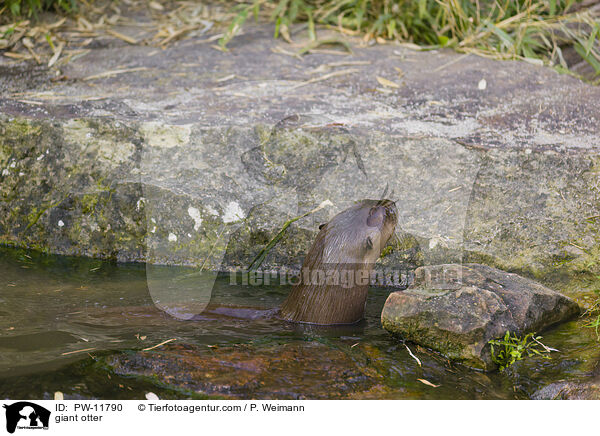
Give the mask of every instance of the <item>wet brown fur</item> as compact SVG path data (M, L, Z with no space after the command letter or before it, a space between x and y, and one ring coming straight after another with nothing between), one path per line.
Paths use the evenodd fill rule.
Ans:
M324 325L341 324L351 324L363 319L367 295L369 278L375 262L379 257L388 240L394 232L397 221L396 205L390 200L364 200L341 212L321 229L304 260L300 277L300 283L294 286L290 294L281 307L280 314L283 319L290 321ZM336 273L359 275L358 284L356 278L348 285L311 280L311 274L319 271L329 274Z

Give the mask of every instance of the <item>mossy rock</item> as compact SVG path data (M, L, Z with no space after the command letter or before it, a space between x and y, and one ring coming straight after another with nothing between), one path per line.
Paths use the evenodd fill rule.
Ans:
M415 271L415 282L406 290L391 293L384 306L381 317L384 328L402 338L437 351L451 359L477 369L488 370L496 369L490 354L489 340L501 337L508 331L518 334L541 331L551 326L571 318L579 313L579 307L574 301L531 280L487 266L475 264L456 265L450 264L421 267Z

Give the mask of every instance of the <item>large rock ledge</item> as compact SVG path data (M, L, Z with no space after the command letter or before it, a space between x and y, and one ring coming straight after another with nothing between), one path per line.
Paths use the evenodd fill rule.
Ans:
M195 265L211 271L247 266L287 220L311 210L328 198L334 205L293 224L283 239L265 259L264 268L297 269L320 224L358 199L379 197L385 189L399 203L401 245L383 260L381 267L469 261L483 262L537 277L563 273L598 272L600 253L600 89L525 63L495 61L474 57L460 58L452 52L425 53L392 46L354 47L354 55L310 54L300 59L272 52L278 44L267 30L251 29L232 42L232 53L222 53L191 39L156 53L152 47L115 45L97 49L63 66L68 82L50 82L48 71L38 70L26 89L13 78L32 66L4 66L0 72L0 242L52 252L157 263ZM138 73L83 81L104 71L143 67ZM349 71L326 80L310 81L320 74L347 69L340 62L353 62ZM381 89L376 76L399 82L400 88ZM476 86L485 77L487 89ZM405 73L400 80L396 67Z
M460 265L439 265L418 268L415 273L415 282L408 290L391 293L386 302L381 316L383 328L405 339L436 350L448 357L469 366L490 371L496 367L491 358L489 340L501 337L508 331L520 335L530 332L538 332L552 325L569 319L579 313L579 307L574 301L531 280L486 266L475 264Z

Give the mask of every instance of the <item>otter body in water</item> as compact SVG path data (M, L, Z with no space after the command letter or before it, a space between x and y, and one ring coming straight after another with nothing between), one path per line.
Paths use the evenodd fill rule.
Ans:
M355 323L363 318L371 272L385 245L394 232L397 221L397 212L395 203L389 200L363 200L336 215L331 221L322 226L302 265L299 284L295 285L280 309L280 317L287 321L326 325Z
M287 321L322 325L353 324L363 319L372 269L382 250L394 232L397 221L397 213L395 203L389 200L363 200L336 215L329 223L320 226L320 231L305 258L301 270L299 281L294 287L280 309L261 309L234 307L222 307L210 308L204 312L210 314L236 318L251 319L278 317ZM203 319L200 315L194 319Z

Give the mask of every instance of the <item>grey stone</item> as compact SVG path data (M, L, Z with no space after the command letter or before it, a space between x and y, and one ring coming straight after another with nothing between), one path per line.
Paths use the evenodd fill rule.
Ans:
M392 45L362 47L353 40L353 55L314 53L300 59L273 52L282 43L274 40L270 29L258 26L232 41L230 53L222 53L193 38L177 42L165 50L119 43L102 45L60 67L68 81L50 81L53 72L37 66L0 64L0 243L27 246L54 253L198 266L208 270L224 270L249 265L288 220L311 210L327 199L334 204L294 223L264 261L264 269L297 270L321 223L359 199L380 197L385 190L398 204L401 248L388 253L378 268L414 268L420 265L471 260L523 272L534 277L599 271L600 89L540 67L520 62L499 62L474 56L462 57L450 51L420 52ZM377 75L399 83L399 89L381 89ZM132 69L136 71L95 79L88 78L106 71ZM327 80L310 81L328 72L353 70ZM341 61L362 61L362 65L333 66ZM477 87L481 78L488 82L485 91Z
M405 339L440 352L447 357L472 367L487 370L496 368L491 358L489 340L502 337L506 331L520 335L530 332L539 332L555 324L568 319L579 313L579 307L574 301L529 279L484 265L472 264L459 265L450 264L420 267L416 270L414 283L406 290L391 293L384 306L381 318L385 329Z

